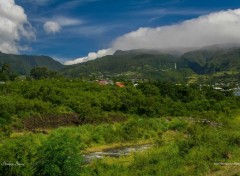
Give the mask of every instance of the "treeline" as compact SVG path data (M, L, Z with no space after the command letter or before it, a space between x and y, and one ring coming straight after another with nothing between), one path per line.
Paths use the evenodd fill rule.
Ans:
M158 82L148 82L142 83L135 87L130 83L126 83L126 87L122 88L110 85L104 86L100 85L95 82L90 82L78 80L62 79L45 79L41 80L19 81L10 82L0 86L0 121L1 127L20 129L24 129L23 120L38 116L43 117L49 115L73 114L77 114L82 123L95 123L112 122L123 119L128 115L135 115L146 118L160 118L164 116L188 116L205 118L209 119L213 119L222 114L225 118L238 109L240 105L238 97L235 97L231 91L227 91L223 92L215 90L211 87L200 87L196 85L176 85L168 83Z
M27 78L28 80L32 79L36 80L45 79L58 78L63 77L56 71L50 70L46 67L34 67L30 70L30 74L28 75L22 76ZM4 82L9 81L13 81L19 78L19 74L13 71L10 65L5 63L4 65L3 63L1 67L0 65L0 81Z

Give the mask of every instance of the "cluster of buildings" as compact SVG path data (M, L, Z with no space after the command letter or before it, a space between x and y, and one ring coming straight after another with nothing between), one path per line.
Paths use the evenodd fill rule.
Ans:
M116 86L121 88L125 87L125 84L121 82L114 82L111 80L101 79L103 80L96 80L96 82L100 85L116 85Z
M232 91L235 96L240 96L240 86L237 82L237 84L223 83L215 83L213 86L213 87L215 90L224 91Z

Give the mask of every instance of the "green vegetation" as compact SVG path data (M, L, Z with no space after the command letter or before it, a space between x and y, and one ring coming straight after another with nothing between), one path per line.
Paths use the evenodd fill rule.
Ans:
M32 69L31 69L30 73L30 77L36 80L38 80L46 78L56 78L58 75L59 74L55 71L51 71L47 69L49 68L43 67L36 67Z
M88 62L80 64L65 67L65 69L61 72L65 75L72 77L84 77L95 78L103 76L106 77L117 77L121 76L125 78L140 79L152 78L154 79L159 78L170 77L177 71L173 71L177 59L173 56L168 54L160 54L156 55L148 54L137 53L133 54L132 53L128 54L118 54L118 51L115 55L103 57L103 58ZM129 75L128 72L132 72L133 74Z
M227 82L239 81L240 61L239 63L240 52L239 48L221 49L210 49L206 48L204 49L184 53L183 55L179 56L161 53L160 51L142 50L118 51L112 56L108 56L88 62L65 67L61 72L65 75L71 77L75 77L90 78L94 79L99 78L117 78L122 77L125 79L129 79L138 80L145 79L165 81L177 83L193 82L192 76L196 75L200 77L194 80L194 83L212 83L224 81ZM217 73L225 73L225 77L217 75ZM202 75L210 77L206 80L202 79Z
M237 163L240 156L239 149L239 139L240 135L239 130L239 126L234 123L240 120L235 117L228 121L225 125L212 127L207 124L195 123L191 121L175 118L170 121L154 118L150 119L135 118L123 123L111 124L105 124L96 126L90 125L85 125L78 127L62 128L52 131L48 136L40 135L29 135L5 140L0 149L1 158L0 162L7 161L11 163L17 162L26 164L22 167L18 167L0 166L1 172L5 175L105 175L111 175L114 173L118 175L204 175L224 171L225 167L215 163ZM90 164L84 164L84 160L81 155L89 147L97 145L109 144L120 141L122 143L129 141L147 140L151 139L155 146L154 148L143 152L134 154L130 156L124 156L118 159L107 158L102 160L97 160ZM235 174L239 173L238 169ZM231 166L236 168L237 166Z
M189 52L180 57L173 56L156 51L135 50L126 52L118 51L113 55L78 65L66 67L58 73L50 70L58 70L64 67L60 63L56 64L51 58L9 55L0 53L0 175L9 176L17 175L22 176L44 175L55 176L96 176L125 175L134 176L147 175L151 176L208 175L239 175L240 141L240 98L233 95L232 89L237 85L239 77L239 49L230 49L228 50L209 50ZM108 156L98 159L87 160L86 156L95 152L105 152L111 149L151 143L152 148L116 158ZM110 83L121 81L124 86L120 88L113 84L101 85L95 79L104 77L111 78ZM205 83L227 82L227 84L221 84L223 89L217 90ZM25 79L17 78L15 72L30 75ZM78 78L65 78L61 75ZM139 83L134 85L132 81L137 81Z
M0 86L0 122L1 126L0 145L0 173L7 176L14 175L105 175L200 175L224 173L227 167L215 164L218 163L237 163L240 157L239 110L239 97L235 97L229 90L225 92L216 90L209 86L187 85L178 85L162 82L144 82L135 87L127 81L124 88L120 88L114 85L100 85L95 82L90 82L74 79L60 78L56 79L24 80L9 82ZM96 160L89 164L85 162L84 155L93 150L100 149L107 145L117 147L122 145L147 143L155 144L152 149L117 158L106 157L101 160ZM235 167L233 174L240 173L235 165L229 167ZM21 136L16 134L22 132Z
M58 62L54 60L50 57L46 56L37 56L19 55L8 54L2 53L0 51L0 66L4 66L2 65L7 64L11 67L11 70L15 73L23 75L29 75L31 69L35 67L46 67L51 70L59 70L63 68L64 66Z
M70 117L74 113L78 119L78 124L87 123L92 123L97 124L107 122L116 122L125 120L130 116L134 115L149 118L167 116L190 116L199 117L206 116L210 119L215 119L215 116L221 115L226 116L228 115L239 106L238 98L233 96L231 91L223 92L217 91L210 87L200 87L196 85L176 85L168 83L158 82L150 82L142 83L135 87L129 82L123 89L111 85L105 86L99 85L94 82L87 82L78 80L58 79L22 81L16 81L0 85L0 108L1 106L0 114L1 126L9 126L15 129L21 129L26 128L26 123L29 123L34 128L38 128L41 120L48 117L52 118L63 115ZM34 127L34 119L39 119L36 123L36 127Z
M140 50L118 51L113 55L104 57L88 62L69 66L65 66L49 57L45 56L37 56L15 55L0 53L0 66L3 67L5 63L10 66L13 73L29 76L32 69L36 67L45 67L50 70L57 71L62 75L73 78L91 79L92 80L106 78L112 79L133 80L154 80L171 82L176 83L187 83L212 84L222 82L232 83L236 84L239 79L240 65L239 59L240 55L240 48L234 48L224 49L225 48L212 49L211 47L185 53L180 56L174 54L167 54L163 52L155 50Z
M6 64L2 64L4 65L0 68L0 81L6 81L10 80L13 81L17 76L17 74L13 73L11 70L10 65Z

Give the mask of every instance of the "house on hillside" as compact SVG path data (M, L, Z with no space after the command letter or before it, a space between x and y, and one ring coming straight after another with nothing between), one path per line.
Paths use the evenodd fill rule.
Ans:
M126 86L124 84L120 82L116 82L115 84L116 86L122 88Z

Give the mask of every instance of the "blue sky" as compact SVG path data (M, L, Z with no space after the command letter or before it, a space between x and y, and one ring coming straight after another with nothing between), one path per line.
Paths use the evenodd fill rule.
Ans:
M112 44L116 38L132 31L136 31L141 27L147 27L152 28L180 23L186 20L191 19L217 11L231 9L237 9L240 5L240 0L182 0L70 0L66 1L60 0L15 0L15 3L23 8L32 27L35 34L35 40L29 40L23 39L20 43L29 47L27 50L20 52L26 54L48 55L61 60L67 60L86 56L89 52L111 47ZM56 29L51 30L47 32L43 25L48 21L55 22L59 25Z

